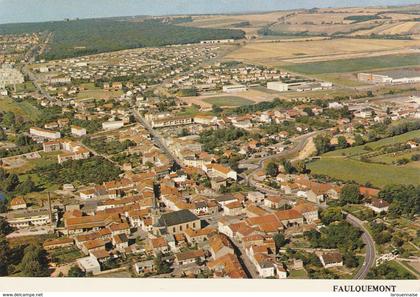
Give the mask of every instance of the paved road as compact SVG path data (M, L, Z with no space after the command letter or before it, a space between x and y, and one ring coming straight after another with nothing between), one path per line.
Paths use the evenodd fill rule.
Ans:
M259 276L255 266L254 265L250 260L246 254L241 244L230 238L230 240L234 247L235 253L236 254L238 258L240 263L248 277L249 278L259 278Z
M182 165L181 161L174 155L171 152L164 142L161 137L148 123L140 113L136 110L134 110L134 115L137 120L138 121L145 127L152 136L155 142L173 161L179 165Z
M29 80L31 80L38 91L47 99L51 102L53 102L57 100L54 98L44 89L42 87L37 80L35 76L27 67L28 66L24 66L23 68L22 66L22 73L27 76L28 76Z
M321 131L316 131L309 133L296 137L294 140L295 145L291 148L283 151L277 154L272 155L268 156L258 159L258 163L256 168L250 172L245 177L245 181L250 185L254 187L260 191L264 193L274 195L279 194L279 191L278 191L260 186L258 182L254 178L257 172L262 169L266 161L272 159L285 158L288 156L293 155L301 151L305 146L310 138L314 136Z
M362 221L350 214L346 213L347 215L346 219L349 223L358 228L362 229L363 231L362 239L365 244L366 248L366 254L364 262L358 272L355 274L354 279L365 279L371 267L375 264L376 254L375 243L373 239L367 230L363 225Z
M363 230L362 240L365 244L366 248L366 254L364 262L359 271L355 274L354 279L365 279L370 269L375 263L376 256L375 243L373 239L369 233L363 225L363 222L358 219L350 214L346 213L346 220L354 226ZM261 187L254 179L255 173L263 167L265 161L275 158L283 158L294 154L302 150L306 144L309 139L314 136L320 132L313 132L301 136L295 139L295 144L293 148L284 151L278 154L266 157L260 159L258 163L258 168L250 172L246 177L246 181L251 185L255 187L260 191L267 194L276 194L274 190Z

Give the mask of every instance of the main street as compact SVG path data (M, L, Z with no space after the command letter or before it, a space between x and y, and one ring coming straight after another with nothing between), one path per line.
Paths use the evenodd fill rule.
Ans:
M35 76L29 69L25 64L22 68L22 73L29 78L30 82L31 80L32 82L36 88L45 98L51 102L53 102L57 100L51 96L39 83Z
M159 147L161 149L176 163L179 165L182 165L181 161L171 152L164 142L162 138L149 124L139 112L138 110L134 109L134 115L137 121L141 123L148 131L152 136L154 141Z

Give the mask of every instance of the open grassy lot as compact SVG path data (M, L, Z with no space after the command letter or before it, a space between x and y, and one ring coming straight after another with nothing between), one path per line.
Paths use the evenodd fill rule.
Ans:
M370 161L380 163L392 164L398 160L403 159L403 158L410 159L411 157L412 156L416 154L420 154L420 150L415 151L417 150L411 151L410 149L410 151L399 153L393 154L395 153L386 154L379 156L373 157L369 159Z
M406 272L412 275L414 274L399 263L400 262L394 261L390 261L388 262L390 266L391 266L397 270L402 272Z
M291 270L290 273L289 278L296 279L306 279L308 277L307 274L306 270L302 269L298 270Z
M284 68L290 71L299 73L308 74L336 73L340 73L362 71L376 69L410 66L420 65L420 55L392 55L390 56L374 57L343 60L328 61L302 64L288 65L284 66Z
M53 261L61 265L66 263L70 263L74 261L79 258L83 257L83 255L80 251L80 250L75 247L68 247L64 248L61 248L50 251L49 250L49 255Z
M78 94L77 93L77 98L80 99L104 99L106 100L116 98L122 95L124 91L118 90L120 91L109 90L111 91L106 91L103 89L96 87L92 84L82 84L81 86L85 89Z
M369 143L365 145L329 152L321 156L321 159L315 161L308 164L308 167L313 174L320 174L346 181L355 181L361 184L369 182L378 187L382 187L388 184L411 184L420 185L419 172L419 167L412 165L420 162L411 162L406 165L398 166L392 164L393 158L400 159L402 157L396 157L391 154L385 154L373 157L374 161L388 163L386 164L381 164L364 162L360 161L360 156L370 153L371 151L365 149L366 145L374 150L389 145L403 143L409 140L420 136L420 130L416 130L400 135Z
M308 167L313 174L319 174L331 176L331 177L346 181L355 181L361 184L369 182L378 187L382 187L388 184L411 184L420 185L419 172L418 168L400 167L395 166L378 164L361 162L356 160L340 158L323 158L309 164Z
M338 150L326 153L326 154L322 155L326 157L337 156L355 156L369 152L364 149L365 146L370 146L374 151L375 149L383 146L395 144L407 141L414 138L420 137L420 130L415 130L417 131L412 131L404 134L379 140L379 141L368 143L365 145L347 148L347 149Z
M205 102L213 105L222 106L241 106L254 104L255 102L252 101L241 97L235 96L220 96L222 97L207 98L202 100Z
M21 92L25 91L28 92L32 92L36 90L35 85L34 87L33 83L30 81L19 84L16 85L16 90L17 92Z
M25 159L25 163L21 166L16 168L10 169L7 171L18 174L22 174L27 172L39 166L44 166L56 163L58 162L57 157L61 152L52 152L48 153L40 152L41 158L37 159L30 159L32 160Z
M39 110L30 103L25 101L21 102L17 102L12 99L8 97L0 97L0 111L5 112L12 112L25 118L31 120L37 120L41 113Z

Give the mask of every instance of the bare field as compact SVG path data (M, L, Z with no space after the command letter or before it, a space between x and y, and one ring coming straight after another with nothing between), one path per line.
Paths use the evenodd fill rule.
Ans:
M346 17L358 15L374 15L374 13L368 12L356 12L334 13L330 13L326 12L324 13L317 13L313 14L305 13L300 13L287 18L287 23L296 24L312 23L315 24L323 24L327 23L332 24L348 24L353 22L350 20L345 20Z
M264 64L270 66L278 66L287 63L301 63L342 59L362 57L366 57L367 55L374 56L409 53L414 53L413 48L420 46L420 41L416 40L393 40L361 39L334 39L330 40L297 41L293 42L288 41L274 42L257 42L249 43L235 51L227 55L225 59L232 59L250 63Z
M420 27L419 29L417 25L419 25L420 23L420 22L405 22L383 31L380 34L392 35L397 34L411 34L420 33ZM416 26L418 29L418 31L416 31Z
M224 105L219 101L230 97L234 97L241 98L243 102L236 102L235 106L239 106L245 104L245 103L249 104L258 103L264 101L271 101L275 98L283 94L281 93L267 93L259 90L253 89L248 90L248 91L229 94L224 93L211 95L205 95L193 97L180 97L179 99L184 102L188 104L194 104L198 105L203 109L207 109L211 108L213 103L218 103L215 105L225 106L232 106L232 104L228 103Z
M350 33L357 30L369 29L376 25L374 22L370 22L352 23L354 24L346 23L330 24L327 22L323 24L277 24L270 27L272 31L279 32L306 32L316 34L322 34L322 33L330 35L338 32L343 33Z
M383 13L385 14L381 14L385 17L393 19L391 20L405 21L410 20L414 20L417 16L413 14L395 13Z
M250 22L250 27L260 27L270 23L277 22L279 18L280 18L288 14L288 12L272 12L268 13L255 14L233 15L220 15L212 16L214 15L202 16L193 16L193 22L190 22L182 24L181 25L185 26L209 28L231 28L235 24L246 21Z
M353 15L358 13L363 14L374 14L385 11L384 10L384 9L380 7L344 7L340 8L322 8L317 11L320 13L328 13L332 12L337 13L346 13L353 14Z
M358 31L351 33L351 36L368 36L372 34L383 35L413 35L420 34L420 22L410 21L405 22L393 22L391 23L387 22L374 28L368 30L364 30Z

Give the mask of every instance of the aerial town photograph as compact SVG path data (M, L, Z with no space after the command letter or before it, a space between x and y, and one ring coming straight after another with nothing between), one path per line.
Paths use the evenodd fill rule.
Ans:
M116 279L269 279L283 286L292 280L419 280L420 269L420 1L297 1L275 0L186 1L144 0L102 1L59 0L0 0L0 276L18 280L23 277L105 279L110 284Z

